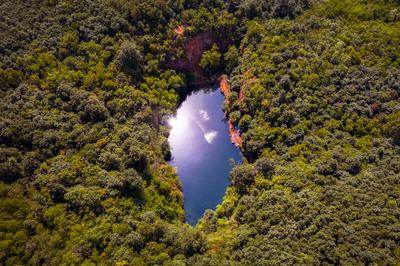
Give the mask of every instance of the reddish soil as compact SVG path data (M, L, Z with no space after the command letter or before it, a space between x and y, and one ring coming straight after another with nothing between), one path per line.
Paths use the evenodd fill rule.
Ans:
M193 71L195 75L195 79L196 83L195 85L206 85L207 81L204 76L202 69L199 64L202 56L203 52L211 47L214 42L212 37L210 33L200 33L188 41L185 47L186 55L186 59L187 67Z
M372 103L370 106L370 109L373 114L376 114L378 109L378 105L376 103Z
M243 76L244 76L240 88L238 100L238 103L242 102L244 100L246 93L246 92L248 88L252 83L256 82L257 79L254 75L251 79L249 76L249 75L251 76L252 75L251 72L247 71Z
M180 36L184 34L185 30L185 27L182 25L180 26L175 29L174 30L175 33Z
M241 147L243 142L242 138L241 138L239 130L238 130L234 127L233 123L230 119L228 122L229 126L229 130L231 142L237 147ZM224 96L228 106L230 106L229 100L228 100L231 93L231 91L229 83L226 75L221 76L220 85L220 89Z
M245 96L245 94L246 88L243 86L240 87L240 88L238 100L239 103L242 102Z
M242 146L243 140L241 136L239 131L234 127L233 123L229 120L229 129L230 137L231 141L235 146L240 148Z
M194 81L189 84L191 86L203 87L208 85L208 81L203 72L199 64L203 52L211 48L213 44L217 44L217 45L222 53L227 50L228 46L231 42L224 38L222 38L216 34L211 32L204 32L188 38L184 46L185 54L183 58L173 61L166 62L167 67L181 71L191 72L194 76ZM184 36L187 31L190 27L180 26L173 30L179 36ZM173 53L174 49L173 47L171 51Z
M229 96L230 96L231 92L230 86L228 82L227 76L226 75L222 75L224 76L221 76L220 85L220 89L221 91L224 95L226 99L226 101Z

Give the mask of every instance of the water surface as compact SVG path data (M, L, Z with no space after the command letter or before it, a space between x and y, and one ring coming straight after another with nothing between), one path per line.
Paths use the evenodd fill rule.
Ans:
M203 214L206 209L213 209L220 203L222 199L229 181L229 173L231 169L230 158L236 161L241 161L240 151L230 142L228 127L222 109L224 98L218 89L211 92L199 91L194 93L187 97L178 110L176 117L172 117L168 121L171 127L169 142L171 146L173 159L170 163L176 167L179 176L183 186L184 198L184 205L187 222L193 225Z

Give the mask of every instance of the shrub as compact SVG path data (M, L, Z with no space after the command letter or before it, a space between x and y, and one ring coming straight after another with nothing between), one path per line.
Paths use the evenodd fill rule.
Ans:
M234 167L230 174L231 182L232 186L235 187L238 192L238 193L243 194L247 191L250 186L254 183L254 179L255 175L253 166L249 164L244 164L242 165L238 165Z

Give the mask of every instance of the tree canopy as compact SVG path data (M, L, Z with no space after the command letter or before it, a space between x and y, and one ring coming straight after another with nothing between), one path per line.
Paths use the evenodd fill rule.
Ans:
M164 0L61 1L3 0L0 7L0 264L9 265L398 265L400 261L399 237L400 173L400 6L398 1L364 0L265 0L168 1ZM243 139L241 150L245 158L243 163L233 167L228 187L222 203L213 210L208 210L195 228L184 222L183 193L176 171L167 161L172 157L167 140L169 132L162 119L173 113L191 90L194 78L203 78L213 84L222 73L228 75L231 92L225 108L227 117ZM205 77L193 77L203 71Z

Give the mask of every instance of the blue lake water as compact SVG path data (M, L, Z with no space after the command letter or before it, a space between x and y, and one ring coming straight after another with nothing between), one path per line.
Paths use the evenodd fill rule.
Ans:
M227 186L229 183L229 173L231 169L230 159L237 161L241 161L241 155L239 149L234 146L230 141L228 126L224 118L224 114L222 110L224 98L218 89L213 91L199 91L189 95L178 110L175 117L169 118L168 122L171 127L169 140L172 150L172 160L170 163L177 168L177 172L183 185L184 199L184 205L187 222L193 225L202 217L206 209L213 209L221 202Z

